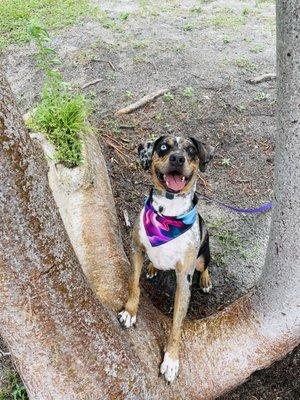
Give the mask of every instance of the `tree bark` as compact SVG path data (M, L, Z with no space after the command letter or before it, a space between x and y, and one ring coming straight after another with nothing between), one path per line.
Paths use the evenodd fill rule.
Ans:
M79 166L71 169L55 162L55 148L43 135L31 132L30 136L34 142L40 145L45 153L48 167L48 180L54 199L76 255L84 273L101 303L113 310L117 311L121 309L123 297L129 271L129 263L122 246L122 239L118 234L119 226L106 165L96 136L92 132L83 137L83 157L85 162Z
M254 289L223 311L205 320L185 322L181 353L181 373L179 379L169 387L157 375L162 350L171 322L152 306L144 295L140 310L137 328L130 331L123 331L118 324L115 313L98 301L83 274L64 227L47 182L45 162L41 153L34 146L26 132L6 81L0 75L0 195L1 213L0 236L0 331L7 344L32 400L162 399L213 399L246 379L255 370L263 368L293 349L299 343L299 312L300 206L300 94L299 10L298 1L282 1L278 2L278 131L277 135L275 197L268 253L261 278ZM103 275L110 272L104 267ZM112 282L111 295L115 291Z

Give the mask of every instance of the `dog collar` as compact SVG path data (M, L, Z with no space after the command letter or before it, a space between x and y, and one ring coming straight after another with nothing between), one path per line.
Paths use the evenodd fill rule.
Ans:
M157 194L166 198L170 200L172 200L177 196L185 196L183 195L178 195L180 194L173 193L166 191L160 191L156 189L152 189L151 192L152 193Z
M168 242L178 237L190 229L193 225L196 220L197 216L197 212L196 208L198 200L196 194L193 201L193 208L185 214L178 216L166 216L159 213L154 209L152 202L152 191L147 199L144 207L143 220L144 227L148 238L151 245L153 247L159 246Z

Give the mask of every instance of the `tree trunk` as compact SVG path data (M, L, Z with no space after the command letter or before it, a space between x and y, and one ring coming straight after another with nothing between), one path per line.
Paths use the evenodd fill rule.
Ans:
M278 136L277 140L275 198L268 254L261 278L255 289L218 314L204 320L186 322L183 332L180 378L169 387L157 375L163 345L171 322L152 306L144 295L140 310L137 328L130 331L123 331L118 324L115 314L97 300L83 274L63 225L47 182L45 162L41 153L33 145L24 127L5 79L0 75L0 172L1 190L0 195L1 213L0 236L0 331L7 344L32 400L162 399L212 399L245 380L253 371L265 367L294 348L299 340L299 269L300 247L300 127L299 10L298 1L282 1L278 2ZM103 268L103 274L109 274L108 268ZM114 294L113 282L110 291Z

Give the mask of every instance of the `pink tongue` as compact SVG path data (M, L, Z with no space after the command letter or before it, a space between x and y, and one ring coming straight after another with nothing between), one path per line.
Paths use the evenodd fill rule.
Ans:
M174 174L176 175L171 174L167 174L166 177L166 181L167 187L174 191L179 191L183 189L185 185L185 181L182 181L182 175Z

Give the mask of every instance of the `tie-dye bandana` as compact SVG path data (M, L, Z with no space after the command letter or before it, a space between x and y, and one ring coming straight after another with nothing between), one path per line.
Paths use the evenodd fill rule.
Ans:
M172 240L183 234L191 228L196 220L197 215L196 206L197 200L195 197L194 203L194 207L187 213L183 215L175 217L169 216L165 216L158 213L154 208L152 204L152 196L150 195L147 200L145 204L143 217L143 221L146 233L150 242L152 247L159 246Z

